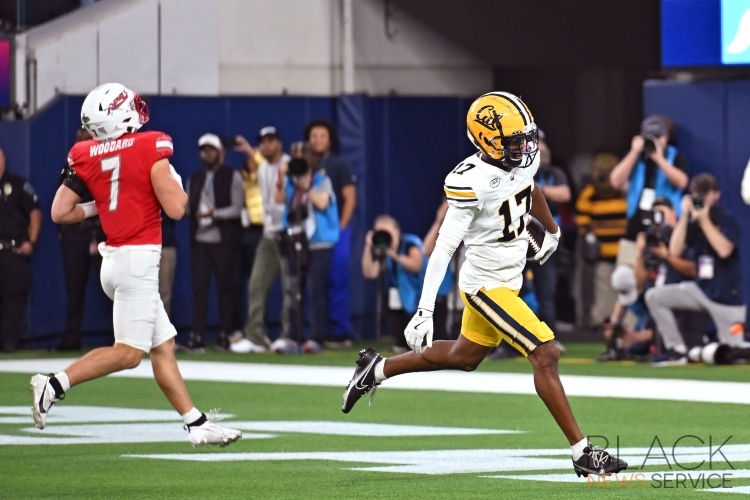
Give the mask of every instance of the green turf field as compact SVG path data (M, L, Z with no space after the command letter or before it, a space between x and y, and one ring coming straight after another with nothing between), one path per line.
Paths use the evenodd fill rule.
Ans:
M720 486L732 487L732 493L750 495L750 409L747 404L712 403L670 400L669 393L659 400L600 396L641 386L645 395L658 379L685 379L669 387L696 387L705 392L737 391L745 402L750 391L749 366L723 367L690 366L658 369L635 364L599 364L589 361L602 347L592 344L570 344L561 364L561 374L591 377L591 396L571 396L571 403L584 433L606 436L632 468L604 482L577 478L571 468L567 442L536 395L475 392L472 382L485 376L501 385L515 374L532 377L527 361L485 361L477 374L452 374L467 384L465 391L425 386L424 390L381 386L371 407L363 399L348 416L340 412L342 392L354 366L356 349L306 356L206 354L179 358L206 364L185 363L189 390L203 411L219 405L228 417L224 424L242 429L245 437L229 448L190 448L178 416L171 410L151 379L113 376L74 388L51 412L45 431L35 429L30 416L31 397L28 387L29 373L15 371L11 364L24 359L43 370L62 357L34 351L0 358L0 498L15 499L155 498L349 499L612 498L715 498ZM276 368L298 377L299 383L220 382L206 381L224 364L234 376ZM596 383L599 376L624 377L607 388ZM328 380L315 381L316 370L331 366ZM704 386L697 381L736 382Z

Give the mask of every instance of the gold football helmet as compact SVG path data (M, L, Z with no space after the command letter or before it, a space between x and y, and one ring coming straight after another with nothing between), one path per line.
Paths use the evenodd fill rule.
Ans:
M531 166L538 152L538 136L537 127L531 114L525 103L515 95L505 92L491 92L478 97L471 105L467 114L467 135L477 148L492 159L501 161L506 168L525 168Z

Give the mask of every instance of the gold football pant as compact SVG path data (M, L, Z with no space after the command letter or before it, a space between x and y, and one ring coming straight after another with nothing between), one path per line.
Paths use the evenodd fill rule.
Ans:
M483 288L473 295L461 291L461 297L465 307L462 318L461 334L472 342L489 347L494 347L505 341L526 357L540 344L554 339L554 334L547 324L541 321L518 295L519 291L501 287L487 291Z

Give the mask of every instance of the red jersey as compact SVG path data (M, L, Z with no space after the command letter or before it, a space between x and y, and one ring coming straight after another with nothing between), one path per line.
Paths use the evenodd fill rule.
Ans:
M159 159L172 157L173 145L171 137L161 132L150 131L126 134L118 139L103 142L92 140L77 142L69 152L68 163L75 171L95 200L102 226L107 238L106 244L112 246L154 244L161 245L161 206L154 192L151 181L151 168Z

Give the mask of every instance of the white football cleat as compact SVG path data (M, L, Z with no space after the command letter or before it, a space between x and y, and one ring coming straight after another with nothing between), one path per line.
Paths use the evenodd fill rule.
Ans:
M265 346L256 344L247 338L243 338L236 341L230 343L229 348L231 352L243 354L252 353L260 353L268 351Z
M51 376L47 376L38 374L31 377L30 384L33 394L33 398L32 416L38 429L44 429L46 425L46 419L51 407L61 398L57 398L55 391L50 383Z
M198 426L184 426L189 434L189 440L193 447L198 447L208 444L216 445L223 447L239 440L242 436L242 432L238 430L226 428L213 423L219 420L218 415L218 410L211 410L206 416L206 422Z

